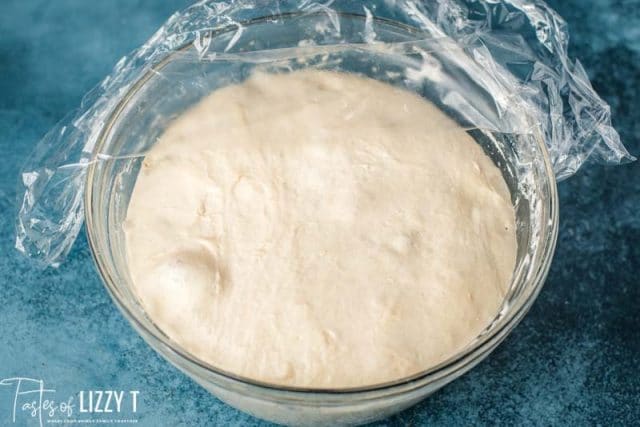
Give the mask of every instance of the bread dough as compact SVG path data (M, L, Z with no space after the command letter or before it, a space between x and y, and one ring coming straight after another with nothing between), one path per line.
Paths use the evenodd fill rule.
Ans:
M499 170L465 131L433 105L417 95L380 82L350 74L310 70L281 74L256 73L243 83L219 89L173 121L144 160L132 194L124 227L129 268L136 294L150 317L168 336L198 358L222 370L251 379L283 385L328 388L366 386L400 379L433 367L467 346L497 315L509 286L516 256L515 218L509 192Z

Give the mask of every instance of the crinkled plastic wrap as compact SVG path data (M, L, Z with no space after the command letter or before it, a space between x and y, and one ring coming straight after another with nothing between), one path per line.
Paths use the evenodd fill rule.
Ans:
M454 116L463 126L507 132L539 132L544 139L557 179L563 179L573 174L589 158L605 163L618 163L634 159L628 154L611 124L609 107L594 91L581 64L567 56L568 35L565 21L540 0L339 0L322 2L289 0L202 1L172 16L146 44L118 62L111 74L86 96L78 110L70 114L44 137L24 166L20 179L21 204L17 220L16 248L44 265L58 266L77 237L84 218L83 201L88 167L95 162L116 161L114 155L94 150L110 116L124 101L133 87L151 71L170 81L176 79L175 90L180 92L187 83L179 80L180 68L164 71L159 65L175 54L188 55L203 63L219 61L238 65L236 75L221 79L220 85L241 81L253 68L261 66L277 71L299 67L324 67L348 51L380 53L398 58L398 72L387 73L385 80L397 80L419 92L424 82L430 82L428 97ZM279 43L277 36L245 31L256 21L271 29L294 25L301 40L294 47ZM388 30L389 25L402 26L405 37L397 37ZM470 102L469 96L477 96L478 90L484 94L484 102ZM145 156L141 149L126 156Z

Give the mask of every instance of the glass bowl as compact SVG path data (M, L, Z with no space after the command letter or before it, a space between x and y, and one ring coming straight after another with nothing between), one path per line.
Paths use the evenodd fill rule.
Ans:
M491 113L490 95L464 72L465 64L457 54L452 61L452 47L445 41L427 37L414 28L393 21L375 20L376 39L401 49L387 49L384 44L364 45L368 17L340 13L341 45L321 46L326 41L312 31L323 17L315 14L293 15L266 17L243 23L244 31L232 49L227 49L237 30L236 24L207 34L210 52L218 51L225 54L208 56L191 44L168 53L165 59L148 70L122 99L102 128L94 150L95 161L88 167L85 200L86 229L93 257L104 283L115 303L138 332L157 352L224 402L258 417L279 423L301 425L326 424L358 424L382 418L409 407L463 374L483 360L513 329L528 311L543 285L554 251L558 228L558 205L556 184L542 137L534 125L522 134L475 126L464 113L443 101L441 79L412 80L404 78L407 69L429 56L429 61L439 63L438 72L464 84L466 105L475 106ZM483 332L462 351L443 363L417 375L390 383L354 389L307 389L277 386L239 377L195 358L162 332L146 314L133 292L127 266L122 225L131 193L144 155L174 118L215 89L245 80L257 67L275 73L309 67L358 73L417 92L440 107L465 128L502 172L510 190L517 220L517 263L510 288L501 310Z

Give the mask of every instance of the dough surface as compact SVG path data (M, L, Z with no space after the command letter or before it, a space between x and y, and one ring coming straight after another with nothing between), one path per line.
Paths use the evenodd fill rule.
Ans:
M146 157L134 187L124 226L128 263L134 289L147 313L164 332L196 357L230 373L275 384L325 388L366 386L402 379L440 363L468 345L498 313L509 286L516 259L515 217L509 193L501 174L472 138L435 106L416 95L370 79L326 71L299 71L288 74L254 74L244 83L219 89L173 121Z

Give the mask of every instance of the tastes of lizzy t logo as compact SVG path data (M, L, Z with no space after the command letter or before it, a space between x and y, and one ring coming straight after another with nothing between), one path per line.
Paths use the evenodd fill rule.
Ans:
M139 390L82 390L61 400L55 395L57 390L45 387L44 380L21 377L0 379L0 385L10 391L12 404L9 409L9 416L14 424L21 417L33 418L41 427L45 424L62 424L137 423L138 398ZM2 416L0 411L0 421Z

